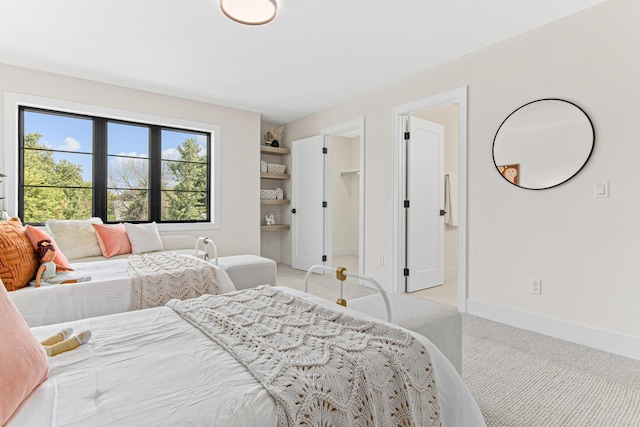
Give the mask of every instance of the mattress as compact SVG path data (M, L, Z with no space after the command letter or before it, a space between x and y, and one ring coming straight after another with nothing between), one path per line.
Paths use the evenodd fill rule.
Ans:
M41 426L142 426L210 425L221 426L277 426L277 410L275 402L249 371L218 345L167 307L149 309L86 319L65 324L79 331L90 329L93 335L91 341L75 350L51 358L49 377L22 405L7 425L12 426L36 425ZM453 367L437 348L423 337L414 334L430 351L444 426L485 426L477 404ZM288 288L278 289L310 299L316 303L360 317L365 315ZM63 325L49 325L31 329L39 339L55 334Z
M39 326L129 311L131 303L131 279L128 273L128 259L111 259L91 262L72 263L71 267L75 270L68 275L73 278L89 277L90 280L72 284L49 285L36 288L32 286L8 293L10 297L30 327ZM220 292L225 293L236 289L224 270L215 265ZM187 257L192 255L181 255Z

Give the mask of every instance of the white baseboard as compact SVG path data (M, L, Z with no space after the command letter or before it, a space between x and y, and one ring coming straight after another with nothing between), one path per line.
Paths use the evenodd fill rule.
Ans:
M477 300L467 299L467 313L473 315L560 339L638 360L640 360L640 338L629 336L553 318L509 308Z

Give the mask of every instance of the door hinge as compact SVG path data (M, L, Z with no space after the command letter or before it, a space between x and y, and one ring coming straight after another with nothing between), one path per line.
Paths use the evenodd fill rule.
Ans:
M409 200L405 200L404 203L404 208L408 208L410 207L410 203Z
M447 212L443 209L441 209L440 212L440 216L444 216L446 213Z
M408 268L404 268L403 275L403 276L407 277L411 274L409 274L409 270Z
M410 132L405 132L404 134L404 138L405 140L409 140L410 138Z
M323 255L322 257L322 261L325 262L327 261L327 255Z
M328 205L326 201L323 201L322 203L322 207L325 208L327 208Z
M326 147L322 147L322 152L323 154L327 154L328 152L328 148Z

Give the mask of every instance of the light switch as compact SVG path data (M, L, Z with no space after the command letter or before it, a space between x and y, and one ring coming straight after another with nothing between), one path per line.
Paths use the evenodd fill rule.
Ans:
M607 181L597 181L596 183L595 181L594 193L594 197L597 198L608 198L609 196L609 182Z

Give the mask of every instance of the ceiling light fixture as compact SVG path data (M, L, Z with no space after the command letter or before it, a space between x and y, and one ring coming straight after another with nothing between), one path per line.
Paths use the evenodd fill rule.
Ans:
M266 24L275 19L277 12L277 0L220 0L220 8L224 15L233 20L239 23L247 25L261 25Z

